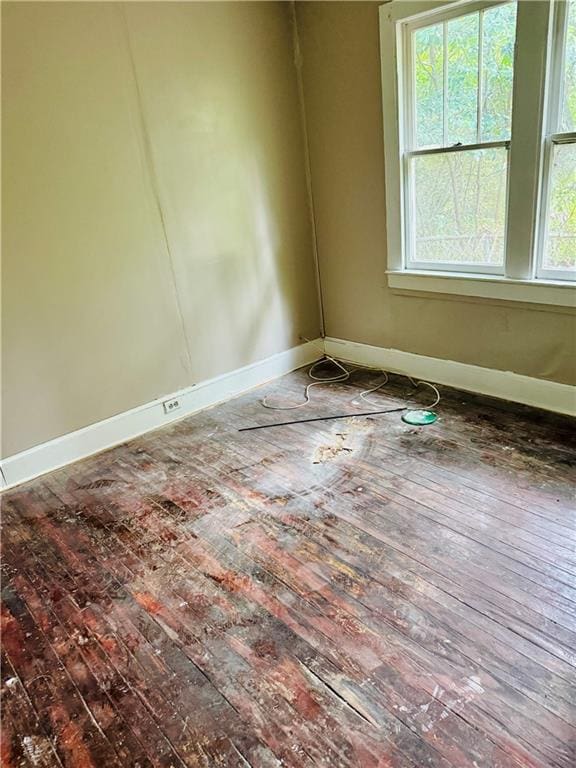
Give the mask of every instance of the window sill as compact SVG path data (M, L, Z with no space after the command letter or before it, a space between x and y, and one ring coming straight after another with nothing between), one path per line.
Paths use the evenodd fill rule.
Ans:
M545 280L516 280L502 277L459 273L460 274L432 271L389 271L387 271L389 288L467 296L569 307L576 307L576 283Z

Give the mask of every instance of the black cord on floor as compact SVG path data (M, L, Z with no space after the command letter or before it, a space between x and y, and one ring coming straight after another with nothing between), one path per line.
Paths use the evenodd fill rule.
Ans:
M406 406L384 410L365 412L357 412L344 414L310 418L297 420L273 423L241 428L237 431L242 432L277 427L294 424L298 424L319 421L341 419L353 417L363 417L390 413L394 413L407 410Z

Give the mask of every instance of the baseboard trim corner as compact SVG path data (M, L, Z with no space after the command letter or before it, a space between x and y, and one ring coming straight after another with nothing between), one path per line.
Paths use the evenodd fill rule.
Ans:
M205 381L155 400L5 458L0 461L3 476L1 490L7 490L37 477L113 447L124 442L232 398L296 369L316 361L321 357L324 344L323 339L317 339L275 354L265 359ZM164 414L162 402L175 397L180 400L181 408L170 414Z

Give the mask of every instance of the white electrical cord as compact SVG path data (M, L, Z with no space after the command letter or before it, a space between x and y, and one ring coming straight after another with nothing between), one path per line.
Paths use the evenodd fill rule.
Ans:
M302 407L306 405L310 402L310 398L309 393L311 388L319 384L343 382L349 379L353 371L349 371L340 363L336 360L326 355L325 358L314 363L308 371L308 376L314 380L306 386L304 394L304 401L298 404L286 405L270 405L267 401L266 396L262 401L262 405L266 408L273 410L290 410ZM326 358L340 369L341 373L331 376L323 377L314 375L315 368L320 364L325 362Z
M415 381L412 377L407 376L412 385L416 388L421 385L426 386L430 388L434 391L436 397L433 403L427 406L426 405L426 409L430 409L435 407L440 401L441 397L439 391L436 386L428 382L419 380Z
M363 391L359 394L359 398L372 405L380 406L380 403L367 397L370 394L379 390L387 384L389 380L388 375L385 371L382 371L383 376L383 380L376 386L372 388ZM353 400L352 403L357 405L357 401Z
M426 406L426 409L430 409L436 406L440 402L441 396L436 386L428 382L419 380L415 381L411 376L406 376L414 388L418 388L420 386L426 386L432 389L435 394L435 399L433 403ZM383 381L376 386L360 393L359 397L366 402L379 407L380 403L366 396L379 390L388 383L388 375L385 371L381 371L384 377Z
M312 387L321 384L327 384L347 381L356 369L348 370L345 366L335 359L327 355L323 359L316 362L312 365L308 372L309 377L314 380L305 387L304 396L304 400L299 403L288 405L272 405L268 403L266 396L261 402L265 408L273 410L290 410L300 408L309 404L311 399L309 394ZM384 371L382 371L384 378L377 386L363 391L359 394L359 398L372 405L379 406L382 404L367 397L369 395L379 390L388 383L388 374ZM335 375L323 377L315 375L314 371L317 366L325 362L326 359L332 362L341 372ZM408 376L408 378L413 387L426 386L432 389L435 394L435 401L430 405L426 406L427 410L434 407L440 402L440 394L437 388L431 383L424 381L416 381L412 378ZM358 404L357 401L352 400L353 404Z

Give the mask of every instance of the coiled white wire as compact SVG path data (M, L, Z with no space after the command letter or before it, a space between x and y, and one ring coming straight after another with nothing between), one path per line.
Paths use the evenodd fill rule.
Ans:
M434 391L435 395L435 399L433 403L426 406L426 409L430 409L436 406L440 401L441 397L439 391L436 386L427 381L419 380L415 381L415 380L408 376L408 378L411 383L415 388L421 385L426 386L430 388Z
M290 410L300 408L309 404L311 399L309 394L312 387L322 384L328 384L347 381L356 369L349 370L341 363L332 357L325 355L323 359L316 362L312 365L308 372L309 377L314 380L306 386L304 392L304 400L300 403L285 405L271 405L265 397L261 402L265 408L273 410ZM379 390L387 384L389 380L387 372L381 371L384 379L376 386L361 392L358 397L368 403L379 407L382 404L367 396ZM314 372L317 366L325 362L327 360L331 361L341 372L337 374L329 376L317 376ZM435 407L440 401L440 394L436 386L428 382L414 379L408 376L408 378L413 387L425 386L431 388L435 394L435 399L433 403L425 407L428 409ZM353 404L358 404L357 401L352 400ZM406 410L410 407L406 405Z
M290 410L302 407L306 405L310 402L310 398L309 393L312 387L322 384L341 382L348 380L353 371L349 371L339 362L331 357L325 356L325 358L314 363L309 370L308 375L313 381L306 386L304 393L304 401L300 403L289 405L272 405L268 403L266 396L262 401L262 405L266 408L274 410ZM314 373L315 368L322 363L327 359L341 370L341 373L332 376L322 377L316 376Z

